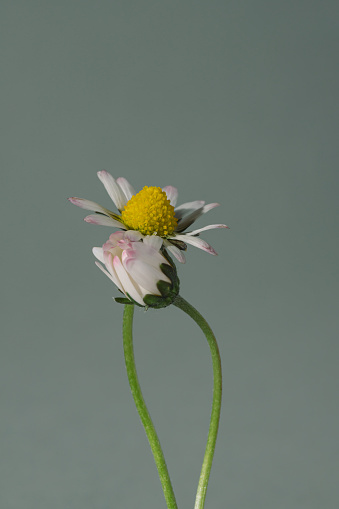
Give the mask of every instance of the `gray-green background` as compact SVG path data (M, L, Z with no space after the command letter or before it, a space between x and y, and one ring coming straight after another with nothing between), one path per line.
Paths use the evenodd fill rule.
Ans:
M215 258L190 246L186 265L179 267L183 295L207 317L219 340L224 372L224 397L219 437L205 509L337 509L339 501L338 476L338 159L338 9L335 1L236 1L14 1L1 2L1 156L2 300L0 379L1 403L0 506L4 509L76 509L165 508L165 504L153 460L130 395L124 367L121 333L122 308L111 299L119 293L95 266L90 247L104 243L111 230L83 223L85 212L67 203L67 196L80 196L110 207L110 200L95 173L102 168L129 179L138 191L143 185L178 186L180 202L201 199L222 204L197 222L197 227L225 221L232 229L206 232L203 236L220 254ZM208 346L196 325L176 308L135 313L135 350L141 383L162 442L180 508L192 508L206 438L211 400L212 377Z

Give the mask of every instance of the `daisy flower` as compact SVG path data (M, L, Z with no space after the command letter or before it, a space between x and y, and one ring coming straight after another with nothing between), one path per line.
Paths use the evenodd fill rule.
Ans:
M135 231L118 231L111 234L108 241L101 248L97 247L93 248L93 253L98 260L96 264L109 278L128 299L116 298L117 303L134 303L139 305L159 308L168 306L172 303L178 294L179 288L179 282L175 269L170 262L160 251L162 240L159 236L144 236L141 243L142 233Z
M75 197L69 198L70 202L84 209L96 212L96 214L87 216L84 220L89 223L119 228L121 230L138 232L140 240L148 236L156 236L160 238L160 246L166 248L180 263L185 263L185 257L183 253L189 244L201 249L213 255L218 253L205 241L199 237L200 233L206 230L218 228L229 228L223 224L213 224L191 231L186 231L199 217L219 205L218 203L207 204L203 201L193 201L176 206L178 194L177 188L170 186L162 187L146 186L136 194L130 183L124 178L120 177L115 180L111 174L106 171L99 171L97 175L120 213L115 213L92 201Z

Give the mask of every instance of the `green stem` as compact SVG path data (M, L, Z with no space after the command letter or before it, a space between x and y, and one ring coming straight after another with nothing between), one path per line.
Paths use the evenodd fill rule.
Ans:
M132 394L140 417L150 444L159 475L168 509L177 509L176 501L166 464L159 440L144 400L138 380L134 357L132 329L134 309L134 305L125 305L123 320L123 340L126 369Z
M199 312L184 299L178 295L173 304L189 315L198 325L204 333L208 341L212 358L214 383L213 386L213 398L211 415L207 443L198 486L194 509L203 509L205 501L206 494L214 453L219 423L221 406L222 386L222 380L221 363L219 351L216 339L209 325Z

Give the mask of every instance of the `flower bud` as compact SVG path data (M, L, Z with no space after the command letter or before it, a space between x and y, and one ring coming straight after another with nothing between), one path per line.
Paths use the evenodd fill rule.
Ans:
M121 292L125 294L126 298L115 298L118 303L134 303L140 306L160 308L170 305L175 299L179 291L179 281L174 264L166 253L161 250L162 240L157 236L145 236L141 242L139 232L134 231L124 232L119 231L111 234L108 241L100 248L93 248L93 254L106 266L104 267L96 261L97 266L112 280Z

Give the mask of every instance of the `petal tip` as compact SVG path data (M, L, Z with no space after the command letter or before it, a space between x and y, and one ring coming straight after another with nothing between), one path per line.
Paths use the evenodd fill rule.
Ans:
M70 197L66 199L73 204L77 204L77 203L79 199L75 197Z
M97 172L97 175L100 181L103 183L108 179L112 178L114 182L115 180L111 174L105 170L101 170Z
M112 262L114 267L115 267L119 265L120 265L120 260L118 256L116 255L115 254L114 258L110 252L110 258L113 257L113 258Z

